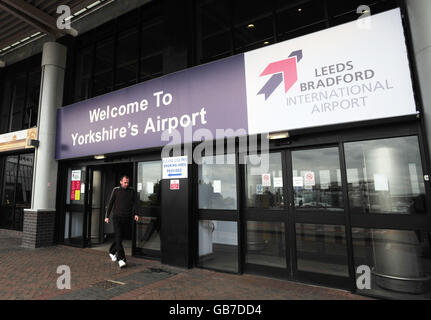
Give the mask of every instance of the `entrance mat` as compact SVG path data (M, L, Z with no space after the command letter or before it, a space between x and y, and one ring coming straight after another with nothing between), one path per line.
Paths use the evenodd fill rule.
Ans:
M68 292L52 299L54 300L107 300L142 287L168 278L173 276L177 273L160 268L148 268L146 270L134 273L118 279L112 280L107 279L96 283L86 288ZM73 289L73 281L72 283L72 291Z
M109 280L106 280L99 282L91 286L94 287L99 288L107 290L109 290L113 288L119 286L127 284L125 283L119 282L117 281Z

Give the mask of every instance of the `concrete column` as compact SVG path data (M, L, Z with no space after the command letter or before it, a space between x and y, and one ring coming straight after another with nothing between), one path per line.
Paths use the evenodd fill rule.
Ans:
M23 240L23 246L28 247L39 247L53 244L55 214L56 210L56 201L57 175L58 165L55 156L56 116L56 110L62 106L64 78L66 61L66 54L67 50L64 46L54 42L48 42L44 44L42 60L42 72L39 107L38 120L37 124L39 145L35 152L32 198L32 202L31 209L25 210L24 217Z
M431 151L431 92L430 88L431 80L431 1L427 0L406 0L406 3L412 36L414 53L417 66L418 74L423 102L423 106L428 142Z

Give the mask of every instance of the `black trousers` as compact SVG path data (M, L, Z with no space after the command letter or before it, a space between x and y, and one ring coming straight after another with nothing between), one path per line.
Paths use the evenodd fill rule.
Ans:
M130 217L126 217L114 216L113 219L115 236L115 240L112 244L109 250L110 253L117 256L117 260L122 260L126 261L126 258L124 248L122 244L122 242L126 234L128 234L128 228L132 227L131 226L131 219Z

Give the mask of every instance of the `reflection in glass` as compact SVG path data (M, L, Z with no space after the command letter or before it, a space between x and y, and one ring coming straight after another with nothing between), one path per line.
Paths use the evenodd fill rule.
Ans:
M247 156L247 174L246 178L247 205L248 207L267 208L278 208L284 206L282 168L281 153L270 153L265 157L260 157L261 162L256 165L257 161L254 161L253 156Z
M201 220L199 223L199 265L205 267L226 271L238 272L238 247L237 226L237 222L206 220Z
M321 273L338 276L348 276L347 253L345 227L340 225L327 225L305 224L296 224L297 267L299 271L306 271L310 272Z
M65 215L65 239L71 241L69 242L78 243L82 240L83 236L83 222L84 216L83 212L71 212L67 211Z
M345 150L350 206L353 213L384 213L417 214L426 212L425 194L422 167L417 136L356 142L345 144Z
M247 221L246 259L246 263L285 268L286 266L285 226L283 222L273 222Z
M199 209L218 209L233 210L237 209L237 192L235 155L223 155L202 157L202 164L198 166L199 188Z
M14 209L15 185L16 185L18 162L18 156L6 156L3 189L3 196L1 204L0 215L0 227L9 229L13 227Z
M147 249L156 251L160 251L160 231L161 227L160 212L159 208L160 204L162 169L162 165L160 160L156 161L142 162L138 163L138 182L137 189L140 203L143 208L147 208L152 210L143 210L143 215L139 217L139 220L136 224L136 247L142 249Z
M160 251L160 225L161 227L160 221L160 217L140 216L139 220L136 224L136 246L137 248L153 250Z
M405 230L373 229L353 228L352 232L355 269L359 266L368 266L371 270L370 289L357 288L362 289L363 293L398 299L413 298L431 298L431 270L430 233L421 231ZM360 283L364 285L365 281Z
M338 148L327 148L323 149L316 149L292 152L293 178L295 208L309 208L332 211L339 211L343 210L343 199L339 160Z
M140 162L138 165L138 182L137 189L140 202L142 206L160 206L160 189L162 173L161 166L161 161L151 161L149 162Z

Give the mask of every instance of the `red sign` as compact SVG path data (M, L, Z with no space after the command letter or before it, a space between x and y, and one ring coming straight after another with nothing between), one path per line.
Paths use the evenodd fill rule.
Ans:
M71 183L71 187L70 200L78 200L80 199L76 199L77 190L81 191L80 190L80 181L72 181Z
M179 180L170 180L170 190L179 190Z

